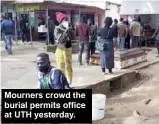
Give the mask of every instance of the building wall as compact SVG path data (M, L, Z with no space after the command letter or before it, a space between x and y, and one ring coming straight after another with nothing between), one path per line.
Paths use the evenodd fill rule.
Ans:
M104 3L106 4L105 17L107 17L108 16L113 18L114 19L118 19L119 21L120 15L120 6L112 3L108 4L110 3ZM109 10L108 11L108 9L109 9Z

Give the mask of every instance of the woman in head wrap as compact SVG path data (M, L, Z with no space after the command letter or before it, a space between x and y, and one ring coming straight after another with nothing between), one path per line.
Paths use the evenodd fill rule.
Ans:
M104 27L100 29L99 34L98 33L99 39L100 39L104 42L105 42L106 47L105 48L103 51L100 51L100 56L101 66L103 74L105 74L105 69L108 69L110 74L111 72L112 74L112 70L114 67L114 52L113 39L115 36L115 31L114 29L109 26L111 26L113 21L111 17L106 17L105 22L104 20L105 25Z
M57 68L59 68L66 76L69 83L72 83L72 77L73 73L72 66L72 46L71 41L73 38L73 32L71 28L70 26L69 28L69 24L67 15L59 12L57 12L56 15L56 19L59 24L55 29L54 34L55 34L55 38L57 41L57 46L58 44L56 51L56 55L57 61L56 59L57 63Z

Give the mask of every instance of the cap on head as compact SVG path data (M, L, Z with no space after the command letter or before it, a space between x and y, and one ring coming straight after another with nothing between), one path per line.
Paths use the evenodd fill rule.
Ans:
M65 19L69 17L67 15L60 12L56 12L56 19L59 24Z

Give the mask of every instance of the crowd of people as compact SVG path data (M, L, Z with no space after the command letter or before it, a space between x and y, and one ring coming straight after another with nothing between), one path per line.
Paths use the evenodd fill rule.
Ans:
M118 19L114 19L114 24L111 17L106 17L104 23L104 27L100 28L93 24L93 20L89 18L88 20L84 14L81 18L81 23L77 26L75 32L68 20L68 16L65 14L57 11L56 15L56 19L59 25L55 27L50 19L48 26L52 26L48 29L52 29L54 31L49 31L49 36L51 33L51 39L57 41L57 48L55 54L56 56L57 68L51 66L49 57L47 53L42 53L37 56L37 62L39 83L39 88L54 88L52 89L70 88L69 86L72 82L73 75L72 60L72 41L75 35L78 36L79 46L78 58L78 62L79 66L83 66L82 55L85 49L86 54L85 61L86 65L90 66L90 57L95 53L97 45L96 46L97 42L102 44L101 46L103 47L99 52L101 64L101 70L104 75L106 74L105 72L107 68L110 74L114 73L112 70L114 67L114 50L116 49L120 51L124 51L124 50L137 47L141 47L141 42L140 38L142 30L142 25L141 27L140 21L141 21L139 16L135 16L134 20L130 23L122 18L121 17L118 24ZM14 35L14 22L5 17L4 16L1 25L1 29L2 37L5 42L5 49L7 50L8 54L12 54L12 35ZM20 26L22 34L22 41L28 40L27 38L28 27L27 23L23 17L20 22ZM159 56L159 24L153 37L156 37L158 53Z
M79 45L78 62L81 67L83 65L82 58L82 54L85 49L86 53L86 57L85 59L86 65L90 65L90 56L94 54L96 50L96 43L98 42L105 45L99 52L100 54L101 66L101 70L104 75L105 75L105 70L108 69L109 73L113 73L112 69L114 68L114 45L119 51L123 51L123 50L137 47L141 47L140 38L142 28L140 24L140 19L139 17L135 17L135 19L131 22L130 26L128 21L126 21L122 18L120 18L120 22L118 25L118 21L116 18L113 25L113 21L111 17L106 17L105 21L104 22L105 26L99 29L97 26L93 25L91 18L87 20L86 16L82 16L81 21L81 22L77 27L75 33L79 38ZM39 72L38 75L42 75L43 76L38 76L39 78L40 83L38 84L41 84L45 81L41 81L43 79L48 79L48 84L47 88L59 89L70 88L70 86L69 86L72 82L73 73L72 62L72 41L74 32L68 21L67 15L59 12L57 14L56 12L56 17L59 24L55 29L55 31L54 31L57 42L56 56L57 68L50 66L50 62L49 59L48 54L44 53L39 54L37 57L37 64ZM159 25L154 35L154 37L156 37L157 42L159 45ZM39 89L40 88L45 88L40 85Z
M0 24L1 30L1 37L4 42L5 46L5 51L9 52L8 53L8 54L12 54L12 45L13 39L16 40L17 40L19 31L18 29L18 25L20 25L20 30L22 38L22 41L24 44L29 43L29 44L31 43L30 40L29 27L28 23L23 15L20 21L20 24L18 24L17 18L16 16L14 21L13 19L6 16L1 16L1 26Z

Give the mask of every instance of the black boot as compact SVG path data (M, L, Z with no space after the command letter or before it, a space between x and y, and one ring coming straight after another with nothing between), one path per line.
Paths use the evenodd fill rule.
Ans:
M102 68L102 72L105 76L105 68Z
M112 74L113 73L111 68L110 70L109 68L109 73Z

